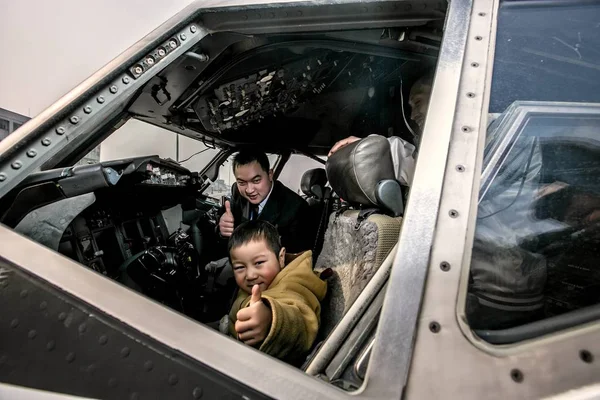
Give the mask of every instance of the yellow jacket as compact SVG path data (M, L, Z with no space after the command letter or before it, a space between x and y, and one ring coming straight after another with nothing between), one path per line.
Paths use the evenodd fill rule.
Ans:
M328 285L315 274L312 269L312 251L307 251L297 257L280 271L267 290L262 293L262 300L268 303L272 312L272 321L270 330L259 350L279 359L290 362L299 361L311 348L318 332L320 321L320 302L325 296ZM229 314L229 335L238 338L234 328L237 313L240 309L248 306L251 296L240 290Z

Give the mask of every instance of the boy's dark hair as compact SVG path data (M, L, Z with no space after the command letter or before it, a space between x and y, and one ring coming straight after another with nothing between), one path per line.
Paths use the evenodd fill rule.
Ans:
M278 256L282 248L279 234L275 226L266 221L260 220L253 220L242 223L234 230L228 242L228 252L230 255L232 250L251 241L262 240L266 241L268 247Z
M254 148L247 148L239 151L235 156L233 160L233 169L234 173L238 166L245 165L249 164L256 161L267 174L270 168L269 160L267 156L264 152Z

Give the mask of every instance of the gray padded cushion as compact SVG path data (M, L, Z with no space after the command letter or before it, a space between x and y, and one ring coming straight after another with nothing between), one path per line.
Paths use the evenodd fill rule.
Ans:
M402 218L397 218L376 214L369 217L362 223L359 229L355 230L358 211L346 211L336 219L335 213L331 215L325 235L323 250L319 256L315 268L318 273L330 267L333 271L333 275L327 279L328 283L328 294L322 303L321 320L321 335L327 336L354 302L397 242L400 230Z
M314 195L311 188L315 185L324 188L327 183L327 178L326 171L322 168L314 168L306 171L303 175L301 181L301 189L304 194L310 197Z
M380 206L375 195L378 183L383 180L396 178L388 140L382 136L374 135L342 147L329 158L326 165L327 175L332 188L340 197L351 204L357 204L372 207Z

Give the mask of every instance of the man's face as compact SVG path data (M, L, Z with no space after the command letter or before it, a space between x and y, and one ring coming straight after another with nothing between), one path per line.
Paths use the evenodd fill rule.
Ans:
M230 253L230 256L236 282L239 288L245 292L251 295L253 285L259 285L261 291L267 290L284 265L285 251L283 247L278 256L269 248L265 240L260 239L254 240L232 249Z
M269 193L271 189L273 175L273 171L271 169L268 173L262 169L259 163L255 161L248 164L237 166L234 171L239 192L246 199L252 204L257 205L261 203Z
M411 89L409 97L409 104L411 108L411 113L410 117L418 126L422 133L425 120L431 92L431 85L423 83L416 83Z

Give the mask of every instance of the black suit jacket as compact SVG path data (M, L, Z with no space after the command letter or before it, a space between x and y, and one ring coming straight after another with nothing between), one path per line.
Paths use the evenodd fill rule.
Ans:
M285 247L287 252L296 253L312 249L315 238L311 236L309 209L306 201L298 195L278 181L275 181L273 189L261 213L259 214L258 219L267 221L276 226L281 237L282 246ZM234 183L231 208L234 218L235 227L249 219L249 202L237 192L237 188Z

